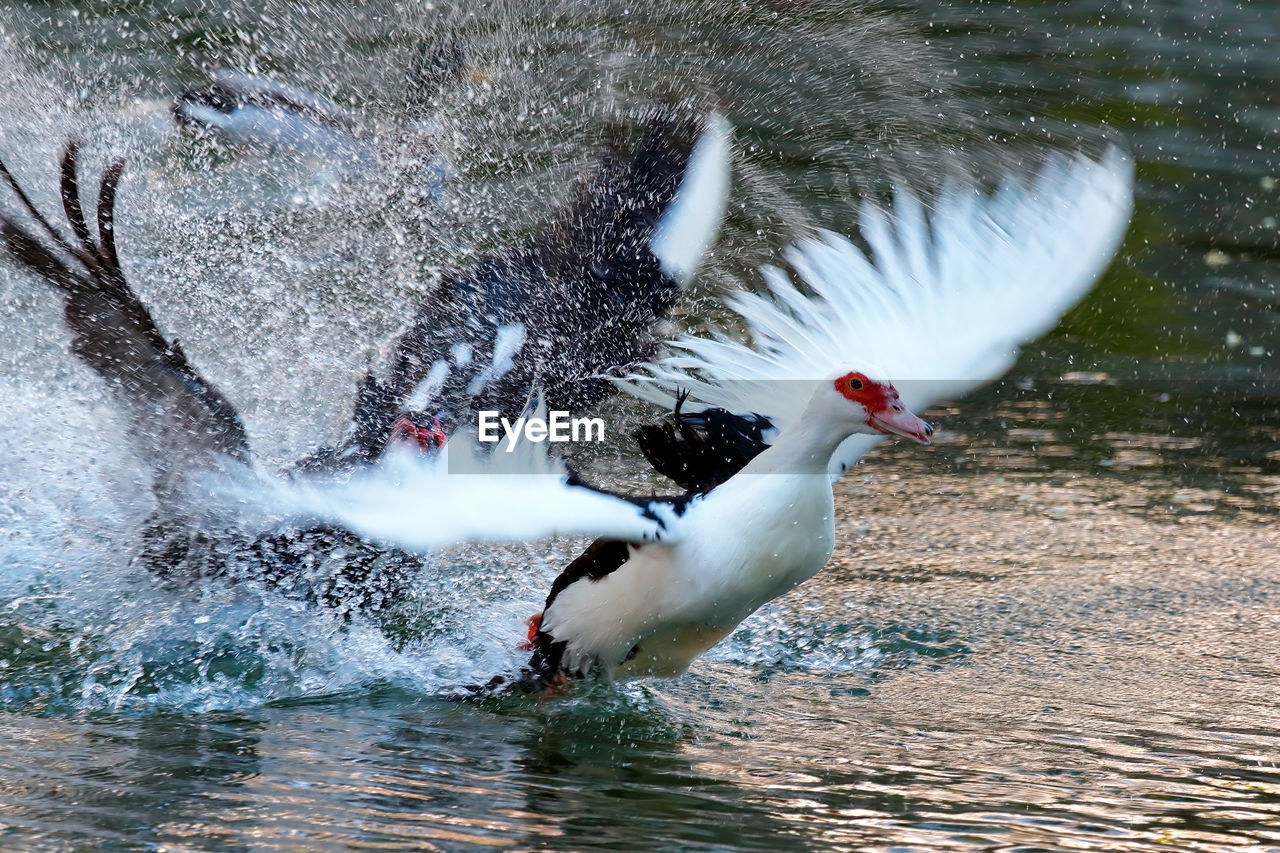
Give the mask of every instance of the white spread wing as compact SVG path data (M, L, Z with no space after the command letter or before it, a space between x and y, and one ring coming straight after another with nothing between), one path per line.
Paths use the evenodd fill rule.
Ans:
M537 452L508 455L501 451L471 455L458 443L451 443L445 453L428 459L411 450L392 448L374 465L343 480L295 474L291 479L246 472L235 482L224 481L211 486L239 516L241 525L265 530L280 523L336 524L380 544L422 554L466 543L526 542L558 535L587 535L641 543L672 539L676 513L662 501L638 503L568 482L564 467Z
M895 383L908 406L918 411L941 399L955 398L1002 375L1015 362L1019 345L1048 331L1087 292L1109 263L1126 229L1132 207L1133 163L1114 147L1098 162L1081 155L1053 157L1031 180L1007 179L992 195L967 185L945 187L929 212L911 192L899 191L890 210L868 203L861 210L860 233L871 251L865 252L835 233L796 244L785 257L805 288L801 290L781 268L764 267L766 294L738 293L726 301L750 331L750 345L713 330L711 339L687 335L671 343L675 352L623 385L635 395L667 404L674 389L688 389L697 401L739 412L758 412L783 428L804 410L817 380L846 366ZM872 436L853 436L833 458L833 473L838 474L878 440Z

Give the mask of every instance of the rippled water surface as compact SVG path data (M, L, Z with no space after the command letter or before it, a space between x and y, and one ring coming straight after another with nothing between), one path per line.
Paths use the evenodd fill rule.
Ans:
M880 4L505 4L457 9L385 4L30 3L0 5L0 154L50 201L49 170L65 136L80 134L92 157L128 153L119 232L127 267L159 317L242 410L256 446L270 461L287 460L340 432L353 377L428 286L432 268L521 232L588 159L612 120L636 115L648 90L709 92L738 127L736 187L726 236L681 323L716 310L709 296L814 227L851 231L856 198L905 180L926 190L953 173L988 179L1048 146L1097 150L1108 138L1130 146L1138 162L1138 211L1121 256L1093 295L995 387L931 414L941 430L932 449L884 446L838 485L837 555L820 577L759 612L680 680L594 689L546 701L448 702L440 693L516 663L515 643L575 541L443 555L393 615L349 622L255 590L159 588L130 562L148 504L146 482L106 391L69 358L53 295L6 265L0 278L0 847L13 850L662 849L1234 850L1280 848L1280 593L1276 525L1280 496L1280 154L1280 5L1273 2L895 2ZM387 122L397 109L398 74L417 36L444 26L463 34L493 79L450 97L443 116L460 173L456 200L427 218L370 175L336 176L298 157L227 151L176 134L164 109L169 96L215 67L253 68L305 83ZM600 466L641 468L624 447Z

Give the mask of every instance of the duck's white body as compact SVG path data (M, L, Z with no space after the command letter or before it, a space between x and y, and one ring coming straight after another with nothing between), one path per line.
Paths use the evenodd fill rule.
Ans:
M540 630L566 646L559 667L566 673L597 673L616 679L645 676L667 677L682 674L690 663L722 639L756 609L814 576L829 561L834 541L834 502L827 461L858 419L845 417L841 404L861 413L861 407L827 389L819 389L804 418L733 478L691 503L677 522L677 542L631 546L625 563L600 579L582 578L560 591L541 616Z
M586 672L598 668L609 678L678 675L760 606L809 579L823 567L831 555L834 538L832 489L825 472L814 475L741 475L690 506L681 522L706 533L672 544L633 546L625 566L600 579L579 581L563 591L543 616L541 628L568 645L562 665L570 672Z
M955 187L944 192L931 218L911 195L900 195L892 215L871 206L864 213L864 234L875 250L871 257L835 235L801 244L788 257L811 291L799 291L779 269L765 270L771 296L740 295L730 304L750 326L752 347L724 335L678 342L684 351L649 369L656 384L629 389L653 400L680 389L736 413L763 415L781 430L776 441L738 473L693 502L660 543L628 547L562 573L535 625L531 668L543 678L597 673L614 678L678 675L756 609L815 575L829 560L834 542L832 479L888 431L927 443L930 430L904 408L894 387L851 372L831 385L807 381L837 365L878 365L876 380L905 379L902 399L915 408L957 394L1002 374L1015 359L1018 344L1046 330L1093 283L1123 235L1131 201L1131 166L1117 151L1098 163L1082 158L1052 161L1028 185L1010 181L991 199ZM855 376L891 395L877 400L862 387L840 386ZM861 401L856 414L842 405Z

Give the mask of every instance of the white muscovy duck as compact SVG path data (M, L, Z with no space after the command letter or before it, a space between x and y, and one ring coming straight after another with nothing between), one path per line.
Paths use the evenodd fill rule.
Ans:
M665 525L659 542L642 545L615 540L598 540L556 579L541 614L531 619L530 644L534 655L520 684L552 685L561 680L598 674L610 679L677 676L763 604L807 581L827 563L834 545L834 501L828 467L835 451L851 434L896 435L927 445L934 430L902 404L894 385L857 371L842 371L817 384L799 418L771 444L725 482L671 506L678 519Z
M900 191L891 211L865 204L861 224L869 255L835 234L799 243L787 258L810 292L801 292L778 268L764 270L769 295L741 295L730 302L749 328L752 346L726 336L681 338L675 348L684 351L650 367L647 382L633 381L627 389L645 398L667 400L678 389L676 417L684 441L645 449L694 490L671 505L678 518L665 526L657 543L597 540L555 580L542 612L530 619L531 663L516 679L499 678L482 689L539 689L588 675L619 678L678 675L758 607L815 575L829 559L834 541L832 482L876 442L891 434L926 444L932 431L909 410L958 396L1001 375L1013 364L1020 344L1045 332L1091 287L1110 261L1126 229L1132 205L1132 164L1114 148L1098 162L1082 157L1053 157L1030 182L1006 181L993 196L953 185L942 192L928 216L916 196ZM684 393L723 407L680 421ZM836 376L813 383L833 365L843 365Z
M692 276L718 231L729 183L729 125L714 112L690 119L661 108L649 116L635 146L608 150L598 167L579 180L572 198L524 243L485 254L473 267L449 271L394 347L384 377L366 377L357 401L352 432L339 448L314 454L291 469L300 480L368 465L381 456L405 407L429 406L449 420L472 399L505 411L521 407L536 384L567 408L589 405L615 390L609 380L652 355L658 346L654 330ZM136 426L132 438L151 467L157 510L145 535L142 562L159 575L186 577L196 574L259 578L326 602L359 598L376 606L412 579L416 561L396 548L371 550L352 533L311 517L293 525L255 521L247 526L208 495L208 478L219 471L255 484L248 436L233 405L163 332L127 282L116 248L113 211L124 161L113 161L101 180L91 233L81 200L75 144L68 146L61 165L61 200L70 235L48 221L3 162L0 173L18 202L16 211L0 209L0 238L10 257L61 291L74 354L108 383L128 407ZM527 499L563 510L568 516L510 520L489 514L512 490L503 478L446 478L434 483L435 494L472 514L430 541L434 545L476 539L534 538L558 531L595 533L602 520L617 535L650 537L657 520L637 517L634 505L566 482L555 468L521 481ZM344 553L342 560L316 560L317 553Z

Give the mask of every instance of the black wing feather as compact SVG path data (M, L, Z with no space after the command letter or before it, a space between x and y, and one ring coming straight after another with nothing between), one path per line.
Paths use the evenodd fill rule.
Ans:
M2 161L0 173L38 228L32 229L13 214L0 211L0 234L10 257L59 289L65 298L64 321L73 334L72 351L131 404L138 439L152 464L156 490L162 498L171 494L177 480L190 470L208 468L212 456L223 455L246 461L249 454L248 438L237 414L225 397L193 368L176 342L167 340L128 283L119 262L114 235L114 204L125 161L117 159L106 169L100 183L95 214L98 235L95 241L84 215L77 171L78 147L71 142L62 156L60 190L63 210L74 237L69 239L44 217Z

